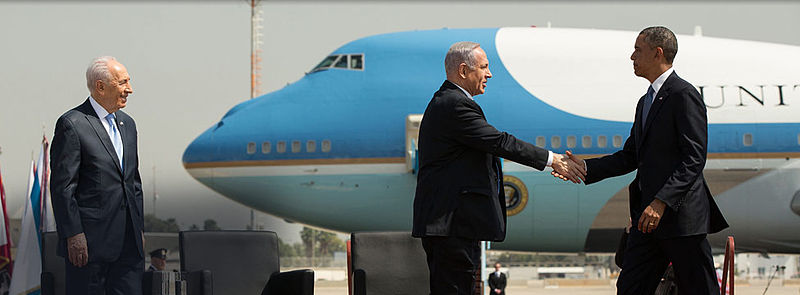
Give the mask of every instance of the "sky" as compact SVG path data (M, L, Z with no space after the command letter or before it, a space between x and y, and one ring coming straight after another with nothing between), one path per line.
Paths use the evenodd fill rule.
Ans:
M138 126L140 166L145 192L145 211L161 218L174 218L185 228L209 218L230 229L241 229L250 223L250 210L210 190L190 177L183 168L181 158L184 148L198 135L217 121L228 109L249 98L250 26L249 1L102 1L30 2L0 0L0 168L6 188L9 214L14 215L23 204L31 158L38 157L39 143L43 134L51 139L55 120L64 112L82 103L88 95L84 74L89 61L95 56L112 55L128 67L134 91L124 110L136 120ZM527 26L603 29L638 31L651 25L665 25L678 34L693 34L699 25L704 36L771 42L800 46L800 1L629 1L517 1L503 2L445 1L374 2L368 1L261 1L263 33L262 58L262 93L275 91L299 79L332 51L348 42L371 35L398 31L452 28ZM300 226L257 212L256 223L292 242L299 241ZM159 198L153 207L154 178Z

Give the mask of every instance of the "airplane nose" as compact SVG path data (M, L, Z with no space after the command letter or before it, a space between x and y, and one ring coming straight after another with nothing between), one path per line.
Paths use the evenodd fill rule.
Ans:
M249 100L235 106L224 115L222 119L202 133L188 145L183 155L183 161L185 168L189 169L202 163L238 160L229 157L239 153L227 153L222 152L231 145L235 145L234 140L236 128L231 128L241 111L247 108L258 100ZM225 158L222 157L225 153Z

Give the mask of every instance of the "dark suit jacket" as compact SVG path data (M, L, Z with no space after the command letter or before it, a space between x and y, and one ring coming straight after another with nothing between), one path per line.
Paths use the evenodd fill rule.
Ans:
M505 201L501 182L503 177L498 156L541 170L546 166L548 151L520 140L507 133L498 131L486 121L482 109L453 83L446 80L428 104L421 123L419 135L419 168L414 206L413 233L414 237L437 236L454 236L482 240L501 241L505 239L506 223Z
M120 171L120 166L113 144L96 113L87 99L83 104L63 114L57 121L51 149L51 193L59 240L58 255L67 257L66 239L82 232L86 235L90 262L109 262L117 259L122 249L126 231L126 212L129 212L136 243L141 257L144 258L141 233L143 229L143 198L140 174L138 170L137 139L136 125L132 118L122 111L116 111L117 125L124 146L123 153L124 171Z
M495 272L493 272L489 275L488 282L490 288L489 293L489 294L493 295L498 293L494 293L494 289L500 289L501 291L500 295L505 295L504 289L506 288L507 280L505 273L500 273L499 277L495 275Z
M666 203L667 207L661 220L654 233L657 238L666 238L718 232L728 226L717 206L709 190L703 174L707 151L707 122L706 107L696 88L673 72L667 79L657 94L648 115L647 122L641 122L644 95L638 102L634 124L622 150L610 155L595 159L586 159L588 173L585 184L590 184L606 178L622 175L638 169L636 177L629 186L629 207L632 220L636 224L645 208L656 198Z

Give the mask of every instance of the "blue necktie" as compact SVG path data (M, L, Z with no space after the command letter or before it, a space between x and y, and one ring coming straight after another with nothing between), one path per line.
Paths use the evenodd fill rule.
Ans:
M651 85L648 89L647 94L646 94L643 108L642 113L642 129L643 131L646 125L647 119L647 118L650 108L653 102L653 97L655 93L655 92Z
M110 114L105 117L109 125L109 135L112 142L118 158L121 168L123 168L123 146L121 138L114 122L114 114Z

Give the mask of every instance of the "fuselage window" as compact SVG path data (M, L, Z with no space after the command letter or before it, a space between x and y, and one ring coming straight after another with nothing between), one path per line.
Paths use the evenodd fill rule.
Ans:
M607 137L603 135L599 135L601 136L598 136L598 147L603 148L607 147Z
M561 144L561 137L559 136L552 136L551 139L551 147L554 148L560 148Z
M753 138L752 134L748 133L745 133L743 136L743 145L746 146L752 146L753 144Z
M286 142L284 141L279 141L276 148L278 153L285 153L286 151Z
M592 137L590 136L583 136L582 139L582 147L585 148L590 148L592 145Z
M348 55L341 55L339 60L335 63L334 67L337 68L342 68L347 69L348 67Z
M576 141L576 136L570 135L571 136L567 136L567 148L574 148L576 145L577 139Z
M293 140L295 141L292 141L291 149L292 153L296 153L300 152L301 148L301 142L297 140Z
M350 69L358 70L362 70L363 68L363 55L359 54L355 55L351 55L350 58Z
M614 135L613 137L613 141L612 143L615 148L620 148L622 145L622 136L620 135Z
M308 140L306 144L306 151L310 153L312 153L316 151L316 142L313 140Z
M262 145L261 149L263 154L269 154L271 151L271 143L269 142L263 142Z
M537 136L536 139L536 146L538 147L542 147L542 148L546 146L546 140L544 136Z
M337 55L332 55L327 57L321 62L313 69L312 68L312 72L315 71L323 69L328 68L336 61L339 56Z
M329 140L323 140L321 146L321 148L322 152L326 152L324 153L330 152L331 148L331 141Z
M247 154L254 154L256 150L256 143L254 142L249 142L247 146Z

